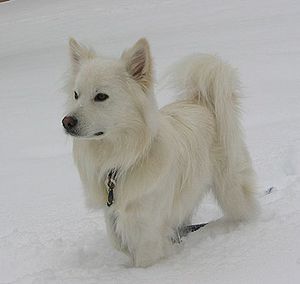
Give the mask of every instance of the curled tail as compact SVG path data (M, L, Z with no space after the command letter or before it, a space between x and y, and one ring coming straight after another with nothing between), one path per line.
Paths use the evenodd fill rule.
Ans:
M210 55L195 55L186 58L175 66L175 71L171 73L173 83L180 92L183 98L192 100L207 107L214 114L216 121L217 138L219 142L231 158L228 162L233 162L237 149L235 144L235 140L240 140L241 130L239 119L239 81L235 70L229 65L224 63L217 57Z
M229 65L223 62L217 57L210 55L195 55L186 58L177 64L171 73L172 84L179 90L184 99L191 100L208 108L215 117L216 133L216 151L214 161L214 181L213 192L219 204L222 208L225 214L232 219L248 219L256 215L258 206L255 199L255 176L252 165L244 140L239 117L239 80L236 71Z

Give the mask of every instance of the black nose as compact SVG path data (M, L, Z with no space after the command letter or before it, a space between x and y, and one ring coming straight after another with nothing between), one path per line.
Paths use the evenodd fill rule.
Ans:
M78 121L77 120L77 119L71 116L67 116L63 118L62 123L65 129L69 131L70 130L76 126Z

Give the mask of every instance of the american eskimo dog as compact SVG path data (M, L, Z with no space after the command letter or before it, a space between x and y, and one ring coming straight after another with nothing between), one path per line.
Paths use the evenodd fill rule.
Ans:
M258 207L255 197L255 179L250 157L244 142L239 116L239 83L235 70L215 56L209 55L193 55L175 65L169 76L180 96L177 101L158 110L153 88L153 65L147 39L140 39L133 47L124 51L120 59L113 59L97 56L94 51L70 39L71 72L68 84L68 109L62 123L66 132L73 137L73 154L85 191L87 205L91 208L104 208L108 233L114 246L130 256L135 266L145 267L168 255L172 248L176 232L183 226L190 224L193 213L207 192L211 190L226 218L236 221L248 220L256 215Z

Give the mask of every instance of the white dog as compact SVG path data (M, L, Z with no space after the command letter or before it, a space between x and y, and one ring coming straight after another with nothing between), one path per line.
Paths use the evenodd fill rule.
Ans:
M68 84L68 115L62 120L66 132L74 137L74 158L86 191L87 206L94 208L104 208L109 235L115 247L128 254L132 259L134 265L145 267L168 255L172 248L175 235L182 226L189 224L193 213L206 193L211 190L226 217L236 221L249 219L256 215L258 207L254 194L255 186L254 172L243 138L239 117L239 83L235 71L216 57L209 55L198 55L187 58L175 66L170 76L181 95L181 99L158 110L153 90L153 77L152 62L148 42L142 38L131 48L124 51L120 59L110 59L96 56L94 51L70 39L71 66L72 70Z

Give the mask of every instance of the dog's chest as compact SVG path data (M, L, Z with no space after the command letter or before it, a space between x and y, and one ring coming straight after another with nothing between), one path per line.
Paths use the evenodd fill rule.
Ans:
M88 143L85 141L74 141L73 150L73 155L75 163L78 169L79 174L85 190L88 206L95 207L102 207L107 201L107 191L104 184L104 176L106 172L104 168L105 164L103 163L101 153L99 153L99 147L94 147L93 143Z
M116 248L122 251L126 252L128 251L128 247L126 242L122 237L122 233L120 230L120 218L118 218L118 214L116 210L113 208L107 208L106 213L105 211L105 216L107 231L110 237L110 239L115 247Z

